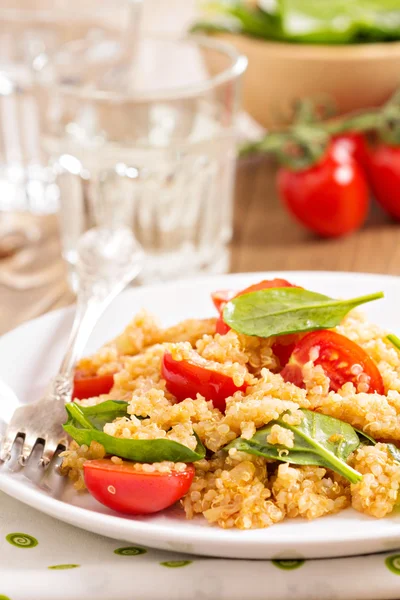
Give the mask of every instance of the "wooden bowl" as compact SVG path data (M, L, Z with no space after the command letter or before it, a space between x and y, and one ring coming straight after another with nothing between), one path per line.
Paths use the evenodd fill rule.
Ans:
M248 69L244 77L243 101L244 107L259 123L268 128L281 126L289 121L293 103L296 99L321 95L328 95L334 99L340 113L382 105L400 84L400 42L336 46L292 44L259 40L234 34L218 34L219 38L232 44L249 59Z

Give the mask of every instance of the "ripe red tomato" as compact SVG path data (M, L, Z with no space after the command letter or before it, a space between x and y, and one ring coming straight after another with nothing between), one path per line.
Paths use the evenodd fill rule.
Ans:
M225 323L225 322L221 313L217 320L216 325L216 333L219 333L220 335L224 335L228 333L231 329L229 325Z
M162 376L166 381L166 386L169 392L175 396L179 402L187 398L195 399L197 394L204 396L208 400L213 402L214 407L218 408L221 412L225 412L225 401L227 397L231 396L238 390L244 391L248 385L245 384L239 387L235 385L231 377L185 360L179 361L174 360L170 353L165 353L163 357L162 366Z
M365 176L362 169L351 156L346 153L338 157L333 143L327 154L319 163L301 171L293 171L283 167L278 172L277 182L279 194L290 213L302 224L307 228L325 237L337 237L351 232L358 229L365 221L368 210L368 189Z
M235 296L235 292L231 290L219 290L217 291L212 293L211 296L214 305L218 312L222 310L224 305Z
M276 278L272 280L264 280L256 284L254 284L244 289L237 293L234 297L238 297L245 294L261 290L270 288L291 287L299 287L292 284L284 279Z
M158 512L174 504L188 492L196 470L192 464L188 464L183 472L173 471L169 473L154 472L150 473L135 470L134 463L125 461L121 464L116 464L109 459L100 459L85 462L83 467L85 483L92 496L101 503L115 511L132 515L142 515Z
M352 157L357 163L363 167L367 167L368 147L366 139L362 133L356 132L348 132L337 135L333 139L333 148L332 150L337 160L341 161L346 160L348 156Z
M388 214L396 220L400 220L400 146L390 146L382 143L377 146L369 150L367 162L369 181L374 195L377 201Z
M280 366L281 368L285 366L288 362L290 358L297 343L302 336L302 334L288 334L286 335L278 336L272 347L273 352L279 360Z
M99 375L86 375L84 371L76 370L74 378L74 385L72 398L84 399L98 396L102 394L107 394L112 389L114 382L113 374Z
M377 366L370 356L357 344L346 337L330 330L319 330L307 334L297 343L288 363L281 373L285 381L294 383L300 387L304 387L301 367L310 360L310 351L316 355L313 361L315 365L321 365L325 373L330 379L330 389L336 391L347 382L352 382L356 387L360 382L365 383L369 386L368 393L376 392L384 395L384 387L382 378Z

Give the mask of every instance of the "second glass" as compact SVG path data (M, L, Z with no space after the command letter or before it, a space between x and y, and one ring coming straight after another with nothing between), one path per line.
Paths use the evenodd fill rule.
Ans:
M70 269L72 284L78 237L87 229L95 225L114 227L130 224L147 255L141 281L166 279L204 272L224 272L228 266L227 245L232 235L232 208L236 152L235 117L239 104L240 79L247 65L246 59L229 46L212 40L195 38L174 39L151 37L138 41L134 61L116 46L103 61L94 48L82 51L76 45L67 47L39 69L37 80L43 148L51 163L60 197L60 222L64 256Z

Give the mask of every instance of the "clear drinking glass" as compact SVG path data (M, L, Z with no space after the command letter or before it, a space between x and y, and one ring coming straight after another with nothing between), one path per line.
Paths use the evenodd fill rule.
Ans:
M235 135L235 118L239 105L240 80L248 62L230 46L207 38L187 37L180 39L145 37L138 42L134 64L118 46L103 62L92 46L89 53L68 47L40 68L37 78L38 103L41 119L42 144L51 164L60 198L60 223L64 257L69 267L72 280L79 236L89 227L130 225L147 254L141 280L169 279L201 272L224 272L228 266L227 246L232 234L232 208L236 152Z
M47 172L44 168L39 141L40 137L37 119L37 110L32 93L32 66L36 56L51 53L58 47L70 41L79 39L91 44L107 39L116 39L131 47L136 38L135 29L139 21L139 10L143 0L1 0L0 5L0 210L18 210L34 212L51 212L57 207L57 197L52 186L47 185Z

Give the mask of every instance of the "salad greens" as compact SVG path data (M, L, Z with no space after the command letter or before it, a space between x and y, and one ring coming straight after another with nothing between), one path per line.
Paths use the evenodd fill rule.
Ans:
M116 438L103 432L104 423L110 422L119 417L127 416L127 402L117 401L108 401L91 407L78 406L75 402L66 405L68 419L63 428L79 445L85 444L89 446L93 440L103 445L106 453L137 462L147 462L152 463L166 461L190 463L204 458L206 451L199 438L195 451L177 442L166 439L142 440Z
M223 319L231 328L240 333L261 337L267 337L336 327L350 310L360 305L383 297L383 292L376 293L348 300L336 300L324 295L299 288L292 287L290 288L271 288L244 294L235 298L226 304L223 313Z
M303 409L303 419L299 425L290 425L281 419L270 422L267 426L257 430L256 434L249 440L242 438L238 438L226 446L225 451L234 448L240 451L278 461L301 465L315 465L331 469L355 483L362 479L362 475L347 464L347 460L350 454L356 450L360 443L359 437L353 427L347 423L329 416ZM278 424L294 433L294 445L291 449L281 445L271 444L266 441L274 424Z
M116 420L114 419L128 416L127 407L128 409L128 402L119 400L108 400L93 406L87 407L80 406L78 407L83 416L79 415L80 422L84 425L84 421L89 428L94 427L99 430L102 430L105 424Z
M400 6L398 0L281 0L259 1L257 6L239 0L219 0L205 4L216 16L213 20L196 23L192 29L196 31L238 31L246 35L264 39L304 43L337 44L390 41L400 39Z

